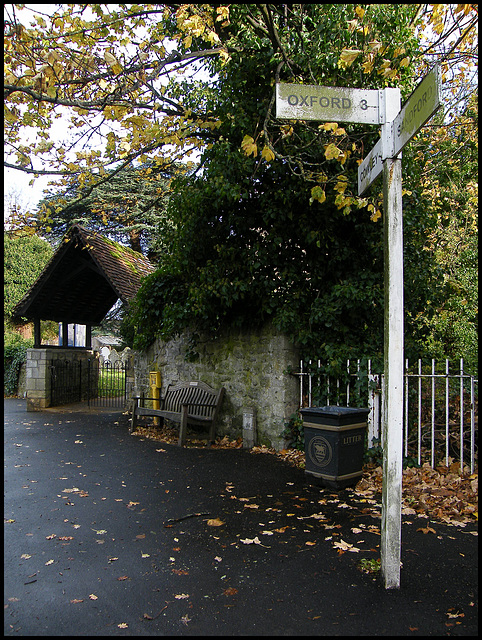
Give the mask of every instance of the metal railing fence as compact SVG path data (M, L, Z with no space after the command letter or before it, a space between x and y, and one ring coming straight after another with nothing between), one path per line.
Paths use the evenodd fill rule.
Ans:
M420 358L413 367L405 360L404 383L404 457L414 457L418 465L427 460L432 467L442 463L448 465L450 459L459 460L461 470L468 461L470 472L474 472L477 456L476 435L478 428L478 379L465 371L463 359L452 369L449 360L439 363L434 360L424 364ZM300 361L300 371L291 373L299 377L300 386L299 407L336 405L341 406L364 406L370 409L368 417L368 447L372 448L380 440L383 405L383 374L373 372L372 361L347 360L345 373L336 377L328 375L322 361Z

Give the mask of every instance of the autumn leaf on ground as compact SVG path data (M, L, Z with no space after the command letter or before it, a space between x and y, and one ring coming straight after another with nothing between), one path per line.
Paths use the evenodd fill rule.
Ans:
M182 599L188 599L190 597L189 594L176 594L174 597L179 600Z
M257 536L255 538L251 539L245 538L247 539L241 539L240 542L242 542L244 544L256 544L262 546L266 548L271 548L267 546L262 544Z
M69 601L71 602L69 603L75 604L84 602L83 601L83 599L73 599Z
M46 566L50 565L54 563L54 560L52 559L48 561L45 563L45 567Z
M312 515L307 517L312 518L316 520L327 520L327 518L324 514L320 513L312 514Z
M238 593L238 591L237 589L233 587L228 587L223 593L223 595L228 596L232 596Z
M47 535L45 539L48 540L50 540L56 538L56 534L52 534L48 536Z
M128 624L126 623L120 623L116 626L118 626L118 628L128 628Z
M172 572L176 574L177 575L189 575L189 573L187 570L179 569L172 569Z
M209 519L207 520L207 524L210 526L216 527L221 526L225 523L218 518L213 518L215 519Z
M458 611L455 613L451 613L450 609L446 614L450 620L450 618L466 617L465 616L465 614Z
M358 552L361 550L346 542L341 539L338 543L336 540L333 544L334 547L342 550L343 551Z
M97 600L99 598L94 594L89 594L89 599L93 600Z
M121 576L116 579L119 581L123 581L131 579L127 576Z
M425 534L426 534L430 532L435 534L436 532L434 529L429 526L428 526L424 528L419 528L418 527L417 532L420 531Z
M31 555L27 554L22 554L21 557L21 559L27 559L31 558Z

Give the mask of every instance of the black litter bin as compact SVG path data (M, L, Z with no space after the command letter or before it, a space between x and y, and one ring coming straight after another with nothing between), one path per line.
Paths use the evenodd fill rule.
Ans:
M333 406L313 407L300 410L303 418L305 445L305 474L310 481L315 484L320 484L333 489L341 489L357 483L362 475L364 445L369 409Z

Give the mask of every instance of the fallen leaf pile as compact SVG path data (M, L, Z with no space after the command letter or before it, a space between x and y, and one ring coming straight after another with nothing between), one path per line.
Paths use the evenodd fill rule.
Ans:
M461 472L459 464L452 462L448 467L440 466L433 469L428 463L424 463L421 468L408 468L403 471L402 500L402 513L406 515L424 515L450 525L461 526L478 520L478 473L471 474L467 467ZM364 472L362 480L358 483L357 488L369 488L381 494L382 484L382 471L381 466Z
M426 462L419 468L408 468L403 471L403 483L402 514L407 515L424 515L450 525L461 526L478 520L477 502L478 498L478 472L471 474L467 466L461 472L460 465L449 458L449 466L438 466L434 469ZM362 478L354 490L357 495L363 495L367 498L380 499L382 488L382 467L365 466ZM280 451L262 445L251 448L251 454L271 454L293 466L303 469L305 465L305 452L294 449L284 449ZM172 444L178 444L178 430L164 427L139 427L131 434ZM242 437L231 441L228 436L218 437L212 447L219 449L242 448ZM202 447L208 444L207 439L188 438L187 446ZM244 505L251 508L255 506Z
M449 466L438 466L434 469L426 462L419 468L408 468L403 470L402 501L402 515L424 515L450 525L461 526L478 520L478 472L471 474L468 466L461 471L459 464L449 457ZM361 491L368 497L380 499L382 491L382 467L365 466L363 476L354 490L359 495ZM299 468L305 468L305 453L292 449L277 451L264 446L254 447L251 452L257 454L266 453L274 455L286 462Z
M165 425L161 427L149 426L138 426L131 435L177 445L179 438L179 430ZM228 436L217 437L211 448L220 449L242 448L243 443L241 436L234 440L230 440ZM202 438L194 437L191 433L187 438L185 446L192 447L207 447L209 442L207 438ZM165 452L162 449L157 451Z

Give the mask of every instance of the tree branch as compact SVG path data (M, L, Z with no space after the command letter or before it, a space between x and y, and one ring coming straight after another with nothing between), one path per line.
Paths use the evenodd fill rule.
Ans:
M80 169L76 171L56 171L36 170L25 167L18 166L4 161L4 167L10 168L21 171L25 173L33 174L38 175L64 175L62 176L71 175L77 175L83 171Z

